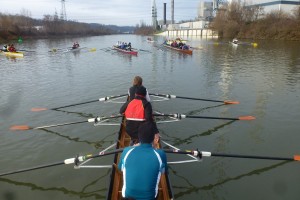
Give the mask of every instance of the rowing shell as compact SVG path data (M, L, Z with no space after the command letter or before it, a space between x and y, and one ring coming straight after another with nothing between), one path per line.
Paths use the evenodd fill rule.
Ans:
M119 48L118 47L114 45L113 48L114 49L120 52L132 55L136 55L137 57L138 52L137 51L133 51L132 49L132 51Z
M163 46L169 48L183 53L192 55L192 52L194 51L190 50L177 48L173 47L169 45L163 44Z
M0 51L1 54L12 57L24 57L24 54L21 52L10 52Z
M110 182L107 196L107 200L121 200L122 198L122 194L123 178L122 173L117 169L120 161L120 154L115 154L111 175L111 179ZM169 178L167 173L161 175L161 177L159 185L158 196L157 200L171 200L173 199L173 195ZM125 124L125 119L123 118L120 128L118 137L118 141L116 147L116 149L123 148L129 146L130 140L130 136L126 133ZM157 148L161 147L159 143L159 145Z

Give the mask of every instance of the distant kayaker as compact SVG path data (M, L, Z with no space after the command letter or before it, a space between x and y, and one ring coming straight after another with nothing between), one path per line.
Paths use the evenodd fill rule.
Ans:
M232 43L237 44L238 44L238 41L235 37L232 42Z
M72 49L75 49L79 47L79 43L78 42L74 42L73 47L72 45Z
M126 121L126 131L131 138L131 144L135 144L139 142L138 135L138 129L141 124L145 122L149 122L153 124L154 129L154 133L152 134L155 134L158 141L159 137L159 132L153 117L153 112L151 103L145 99L146 93L146 88L142 86L138 86L136 90L135 97L132 101L127 101L120 109L120 113L125 115Z
M154 130L153 124L149 122L145 122L138 128L138 135L140 142L140 144L136 146L126 147L121 155L121 160L117 168L123 172L123 180L122 197L126 199L146 199L153 200L157 198L158 192L158 186L161 174L167 173L167 158L165 152L162 150L153 148L152 143L154 139L153 128Z
M10 44L7 49L8 49L9 52L16 52L16 50L13 44Z

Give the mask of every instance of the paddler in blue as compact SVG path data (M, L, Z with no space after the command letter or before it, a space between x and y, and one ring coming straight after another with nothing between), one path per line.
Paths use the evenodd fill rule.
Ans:
M121 155L121 159L118 167L123 173L123 180L122 197L129 200L156 200L158 193L158 185L162 174L167 172L167 160L165 152L162 150L153 148L152 143L154 139L155 128L151 122L145 122L138 128L138 136L141 143L135 146L126 147Z
M120 108L120 113L125 115L126 121L126 131L129 135L131 138L131 143L133 144L138 143L138 129L141 123L145 122L145 121L153 123L153 125L155 128L156 134L156 138L160 137L159 136L159 132L154 121L152 113L152 107L151 103L147 101L145 97L147 92L145 87L143 86L137 86L135 93L135 97L132 101L128 101Z

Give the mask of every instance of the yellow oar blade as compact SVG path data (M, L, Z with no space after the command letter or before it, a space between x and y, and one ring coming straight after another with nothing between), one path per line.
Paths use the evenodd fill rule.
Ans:
M34 112L38 112L48 110L47 108L32 108L31 111Z
M96 48L92 48L88 51L92 52L96 51Z
M14 125L16 126L12 126L11 125L10 130L28 130L31 128L29 126L25 125Z
M257 119L255 117L251 116L241 116L237 118L240 120L252 120Z
M252 43L250 44L254 47L257 47L259 45L256 43Z
M224 101L225 104L239 104L241 102L237 101Z

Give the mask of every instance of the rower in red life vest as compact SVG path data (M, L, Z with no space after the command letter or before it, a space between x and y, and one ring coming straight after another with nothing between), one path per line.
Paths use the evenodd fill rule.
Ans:
M153 118L152 112L152 107L151 103L146 100L145 97L147 92L145 87L141 86L138 86L136 90L135 97L135 98L131 101L126 102L122 107L121 106L120 113L125 115L126 121L126 132L128 133L131 138L132 144L135 144L139 142L138 135L138 129L141 124L146 121L154 123L153 124L155 133L155 142L158 142L159 138L159 132Z

